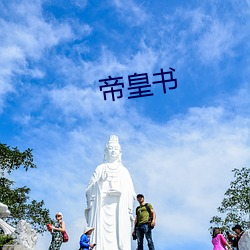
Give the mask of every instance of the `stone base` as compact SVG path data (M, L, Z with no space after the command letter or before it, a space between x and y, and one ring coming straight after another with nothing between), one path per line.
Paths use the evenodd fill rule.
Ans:
M23 246L19 245L6 245L2 247L2 250L26 250Z

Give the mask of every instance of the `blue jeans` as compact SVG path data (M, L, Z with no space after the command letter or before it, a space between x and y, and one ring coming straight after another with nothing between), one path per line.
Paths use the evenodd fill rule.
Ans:
M144 236L145 234L148 244L148 246L149 250L155 250L154 245L152 238L152 231L149 227L148 224L142 224L137 226L136 233L138 244L138 250L143 250L143 244Z

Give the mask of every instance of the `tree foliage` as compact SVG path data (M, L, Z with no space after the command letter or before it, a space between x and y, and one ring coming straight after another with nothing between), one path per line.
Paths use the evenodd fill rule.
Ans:
M2 176L4 175L5 171L9 174L14 170L15 170L23 166L26 171L30 168L36 168L36 166L33 162L33 160L32 149L28 149L23 152L20 151L17 147L13 148L11 148L5 144L0 144L0 164L1 168L0 172Z
M232 171L234 174L234 180L230 184L230 188L225 192L223 200L221 204L217 209L218 212L223 215L222 217L218 216L213 216L210 221L210 223L219 227L225 230L229 231L233 225L238 224L242 226L243 228L247 228L250 218L250 168L243 167L242 169L233 169Z
M15 227L18 221L22 219L25 220L32 225L36 232L41 233L46 231L45 224L50 223L52 221L49 215L49 210L44 207L44 201L30 200L29 194L31 189L26 186L14 188L14 182L4 177L6 174L10 174L13 171L23 167L26 171L31 168L37 168L33 161L32 149L28 149L23 152L19 151L18 148L11 148L5 144L0 144L0 165L1 169L0 186L0 202L6 204L11 212L11 216L5 219L8 223Z
M4 246L5 244L8 245L12 245L14 242L14 238L12 236L8 235L0 234L0 247Z

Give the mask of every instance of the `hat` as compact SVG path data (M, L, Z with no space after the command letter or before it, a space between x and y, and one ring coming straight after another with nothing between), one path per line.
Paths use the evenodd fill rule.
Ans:
M236 225L232 228L233 232L235 229L240 229L238 230L243 231L241 226L240 225Z
M55 216L59 215L63 217L63 214L61 212L57 212L55 215Z
M140 197L144 198L144 195L142 194L137 194L137 198L141 198Z
M84 231L84 235L85 234L90 231L93 231L95 229L92 227L86 227Z

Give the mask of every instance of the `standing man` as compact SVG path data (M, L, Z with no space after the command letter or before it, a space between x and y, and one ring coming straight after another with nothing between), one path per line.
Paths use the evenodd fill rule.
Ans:
M145 234L148 244L148 246L149 250L155 250L154 245L152 238L152 229L154 228L156 220L156 214L151 204L149 203L145 203L144 201L144 197L142 194L138 194L137 197L137 201L138 201L140 205L136 208L136 216L134 224L134 230L133 235L136 235L138 244L138 250L143 250L143 244L144 236Z
M239 250L239 248L238 243L240 239L244 232L240 225L235 225L232 229L236 234L237 235L231 234L234 238L234 242L236 247L235 249Z

